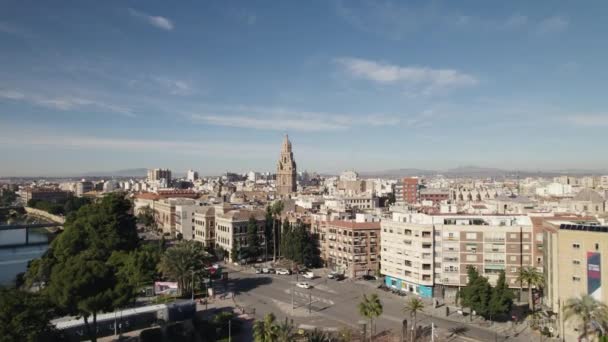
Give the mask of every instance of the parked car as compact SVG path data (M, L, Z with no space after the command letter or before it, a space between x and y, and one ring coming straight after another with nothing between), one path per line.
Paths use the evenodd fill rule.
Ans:
M302 275L307 273L308 272L310 271L306 268L301 268L303 269L299 269L298 272L298 273Z
M338 272L334 271L331 272L327 275L328 279L335 279L339 274Z
M298 282L296 285L296 286L301 288L308 289L312 288L312 287L309 283L305 282Z
M277 273L276 272L274 268L268 268L268 273L273 274Z
M276 272L276 274L281 275L290 275L291 273L291 271L287 269L277 269Z
M262 269L260 268L255 268L255 274L261 274L262 273Z
M304 273L303 276L305 278L310 279L314 279L315 276L314 273L309 271L309 272Z
M377 278L375 276L369 275L365 275L361 278L364 280L376 280Z

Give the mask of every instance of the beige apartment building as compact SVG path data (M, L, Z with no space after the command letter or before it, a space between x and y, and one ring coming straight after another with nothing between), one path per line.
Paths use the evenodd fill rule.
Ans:
M564 322L562 309L569 298L578 297L582 295L590 295L596 299L605 303L608 299L608 272L602 272L602 265L608 265L608 226L600 226L596 220L569 220L557 219L545 221L545 276L546 286L544 296L545 303L558 317L557 325L561 336L565 337L566 341L575 341L580 334L570 322Z
M194 240L202 242L205 247L215 248L215 213L216 211L214 206L206 206L198 208L197 209L194 214Z
M500 215L474 215L446 214L430 215L419 213L409 213L394 207L391 219L382 221L381 237L382 253L381 271L385 276L385 284L390 287L417 294L423 297L440 297L453 300L458 288L467 285L467 267L473 266L492 283L496 281L501 271L505 271L506 279L510 287L515 288L521 287L516 279L520 268L533 265L535 252L532 222L528 216Z
M319 225L321 256L327 267L341 273L350 278L357 278L367 275L375 275L379 268L380 254L380 222L331 221L323 222Z
M264 242L265 214L265 210L256 210L239 209L218 213L216 211L215 220L215 245L220 247L227 251L231 261L236 261L232 253L233 245L237 248L247 247L247 228L250 217L254 217L258 226L258 233L260 238L261 246L263 246Z

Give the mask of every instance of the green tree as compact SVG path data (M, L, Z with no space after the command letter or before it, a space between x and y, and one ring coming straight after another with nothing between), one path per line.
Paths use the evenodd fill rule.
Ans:
M396 201L395 193L394 192L390 192L388 195L387 202L387 206L394 204Z
M3 189L4 190L0 190L0 206L11 206L15 201L17 197L16 193L14 191Z
M330 342L331 340L327 333L319 329L315 328L314 330L310 331L306 334L306 342Z
M581 331L579 338L587 338L591 335L595 335L598 329L598 325L605 328L608 328L608 306L604 303L597 300L591 296L587 295L582 295L581 297L571 298L567 300L563 308L564 320L573 322Z
M416 297L411 297L406 303L402 310L405 313L409 313L412 319L411 334L411 340L415 342L417 338L416 333L416 326L417 322L416 320L418 312L422 311L424 307L424 303L420 299Z
M497 281L496 286L492 290L491 296L489 304L488 313L491 317L496 317L510 312L513 301L514 296L513 291L509 288L507 284L504 270L502 270Z
M279 222L280 225L280 216L282 212L284 209L284 205L282 201L277 201L272 204L273 223L273 241L274 245L273 252L273 262L276 262L277 251L278 247L277 245L278 237L278 232L276 228L277 218L278 216Z
M522 267L519 271L518 277L517 279L523 287L523 283L527 284L528 290L528 300L529 310L533 312L534 311L533 288L534 287L538 288L544 284L544 278L542 273L538 271L535 267ZM521 287L520 289L520 297L521 295Z
M292 342L295 336L295 326L294 328L293 320L289 321L286 317L285 320L279 324L277 326L276 330L277 338L277 342Z
M371 294L370 296L364 295L362 301L358 305L358 310L361 316L362 316L370 320L370 342L373 338L374 334L374 319L382 315L383 311L383 307L381 302L377 294Z
M131 284L118 275L118 269L109 260L112 252L131 251L138 247L139 243L135 225L135 219L130 213L131 203L116 193L106 197L101 201L83 206L66 220L63 233L56 238L51 245L50 253L45 256L38 266L28 270L28 276L35 278L46 272L46 268L50 267L50 275L46 292L51 300L64 311L70 314L83 316L90 339L96 341L96 320L98 312L110 311L123 306L130 302L135 292Z
M204 271L210 260L201 243L197 241L189 240L182 241L166 250L160 259L159 269L165 277L173 281L177 282L181 296L194 290L192 286L193 282L199 281L206 275Z
M117 270L116 274L136 291L145 285L152 284L158 277L158 265L161 259L162 254L162 250L160 246L155 244L145 244L136 250L128 252L123 251L115 252L110 256L109 263Z
M491 297L492 289L486 277L480 276L476 268L470 265L467 270L468 280L466 287L462 288L460 295L462 305L471 309L471 314L474 310L478 314L486 317L488 316L489 302Z
M155 230L157 227L154 210L149 206L144 206L146 207L141 208L137 217L137 219L138 223L142 224L147 228L153 230Z
M265 222L264 231L265 244L264 257L264 261L267 261L268 257L268 252L273 253L274 248L273 245L274 241L273 237L274 221L274 217L271 205L266 206Z
M249 219L247 227L247 244L246 253L248 258L255 260L259 255L259 244L260 244L258 228L257 220L252 215Z
M54 314L52 306L47 299L40 295L13 289L0 288L0 341L13 342L30 341L34 342L41 341L51 341L55 340L57 336L53 326L49 323Z
M278 328L275 324L276 317L271 312L264 317L263 321L255 321L253 328L253 336L255 342L277 342L277 332Z

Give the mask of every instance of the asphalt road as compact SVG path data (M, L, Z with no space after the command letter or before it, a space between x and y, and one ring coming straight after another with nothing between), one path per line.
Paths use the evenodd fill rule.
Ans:
M311 328L315 327L336 330L348 325L353 331L360 331L362 318L358 313L357 304L361 301L363 294L377 293L383 305L383 313L375 324L377 333L389 330L400 334L403 319L407 318L411 325L409 314L403 314L402 309L407 298L376 289L373 285L348 280L338 281L320 277L312 280L303 279L299 277L301 281L306 281L313 285L312 289L308 290L295 287L296 276L255 274L250 270L238 271L231 269L228 284L217 283L215 287L221 291L234 292L236 304L245 307L249 313L255 309L255 318L260 319L267 313L272 312L280 319L288 318L293 320L296 325ZM417 318L417 325L430 327L432 321L435 325L436 341L511 341L524 340L523 337L505 336L490 330L436 316L428 316L420 313ZM428 337L431 331L426 331Z

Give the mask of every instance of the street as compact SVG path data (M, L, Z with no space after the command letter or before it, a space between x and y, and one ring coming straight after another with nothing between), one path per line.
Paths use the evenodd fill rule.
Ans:
M377 293L383 305L383 314L374 322L376 334L391 330L397 335L401 334L402 319L408 319L409 329L412 323L409 313L403 313L402 309L407 298L376 289L374 284L362 281L358 282L349 280L338 281L327 279L325 276L306 281L314 286L311 290L295 287L297 275L254 274L253 270L245 269L241 271L234 269L230 271L226 290L220 282L215 285L219 292L225 291L234 293L236 305L244 307L247 312L254 312L255 319L261 319L266 313L273 312L279 321L286 317L293 320L296 326L311 329L316 327L336 331L348 326L354 333L361 331L362 316L358 313L357 304L361 301L363 294ZM430 314L430 312L445 312L439 309L434 310L429 307L426 314L418 314L417 325L428 328L424 331L430 341L430 326L433 321L435 325L435 341L506 341L529 340L528 337L498 333L493 330L448 319ZM299 281L305 280L300 277Z

